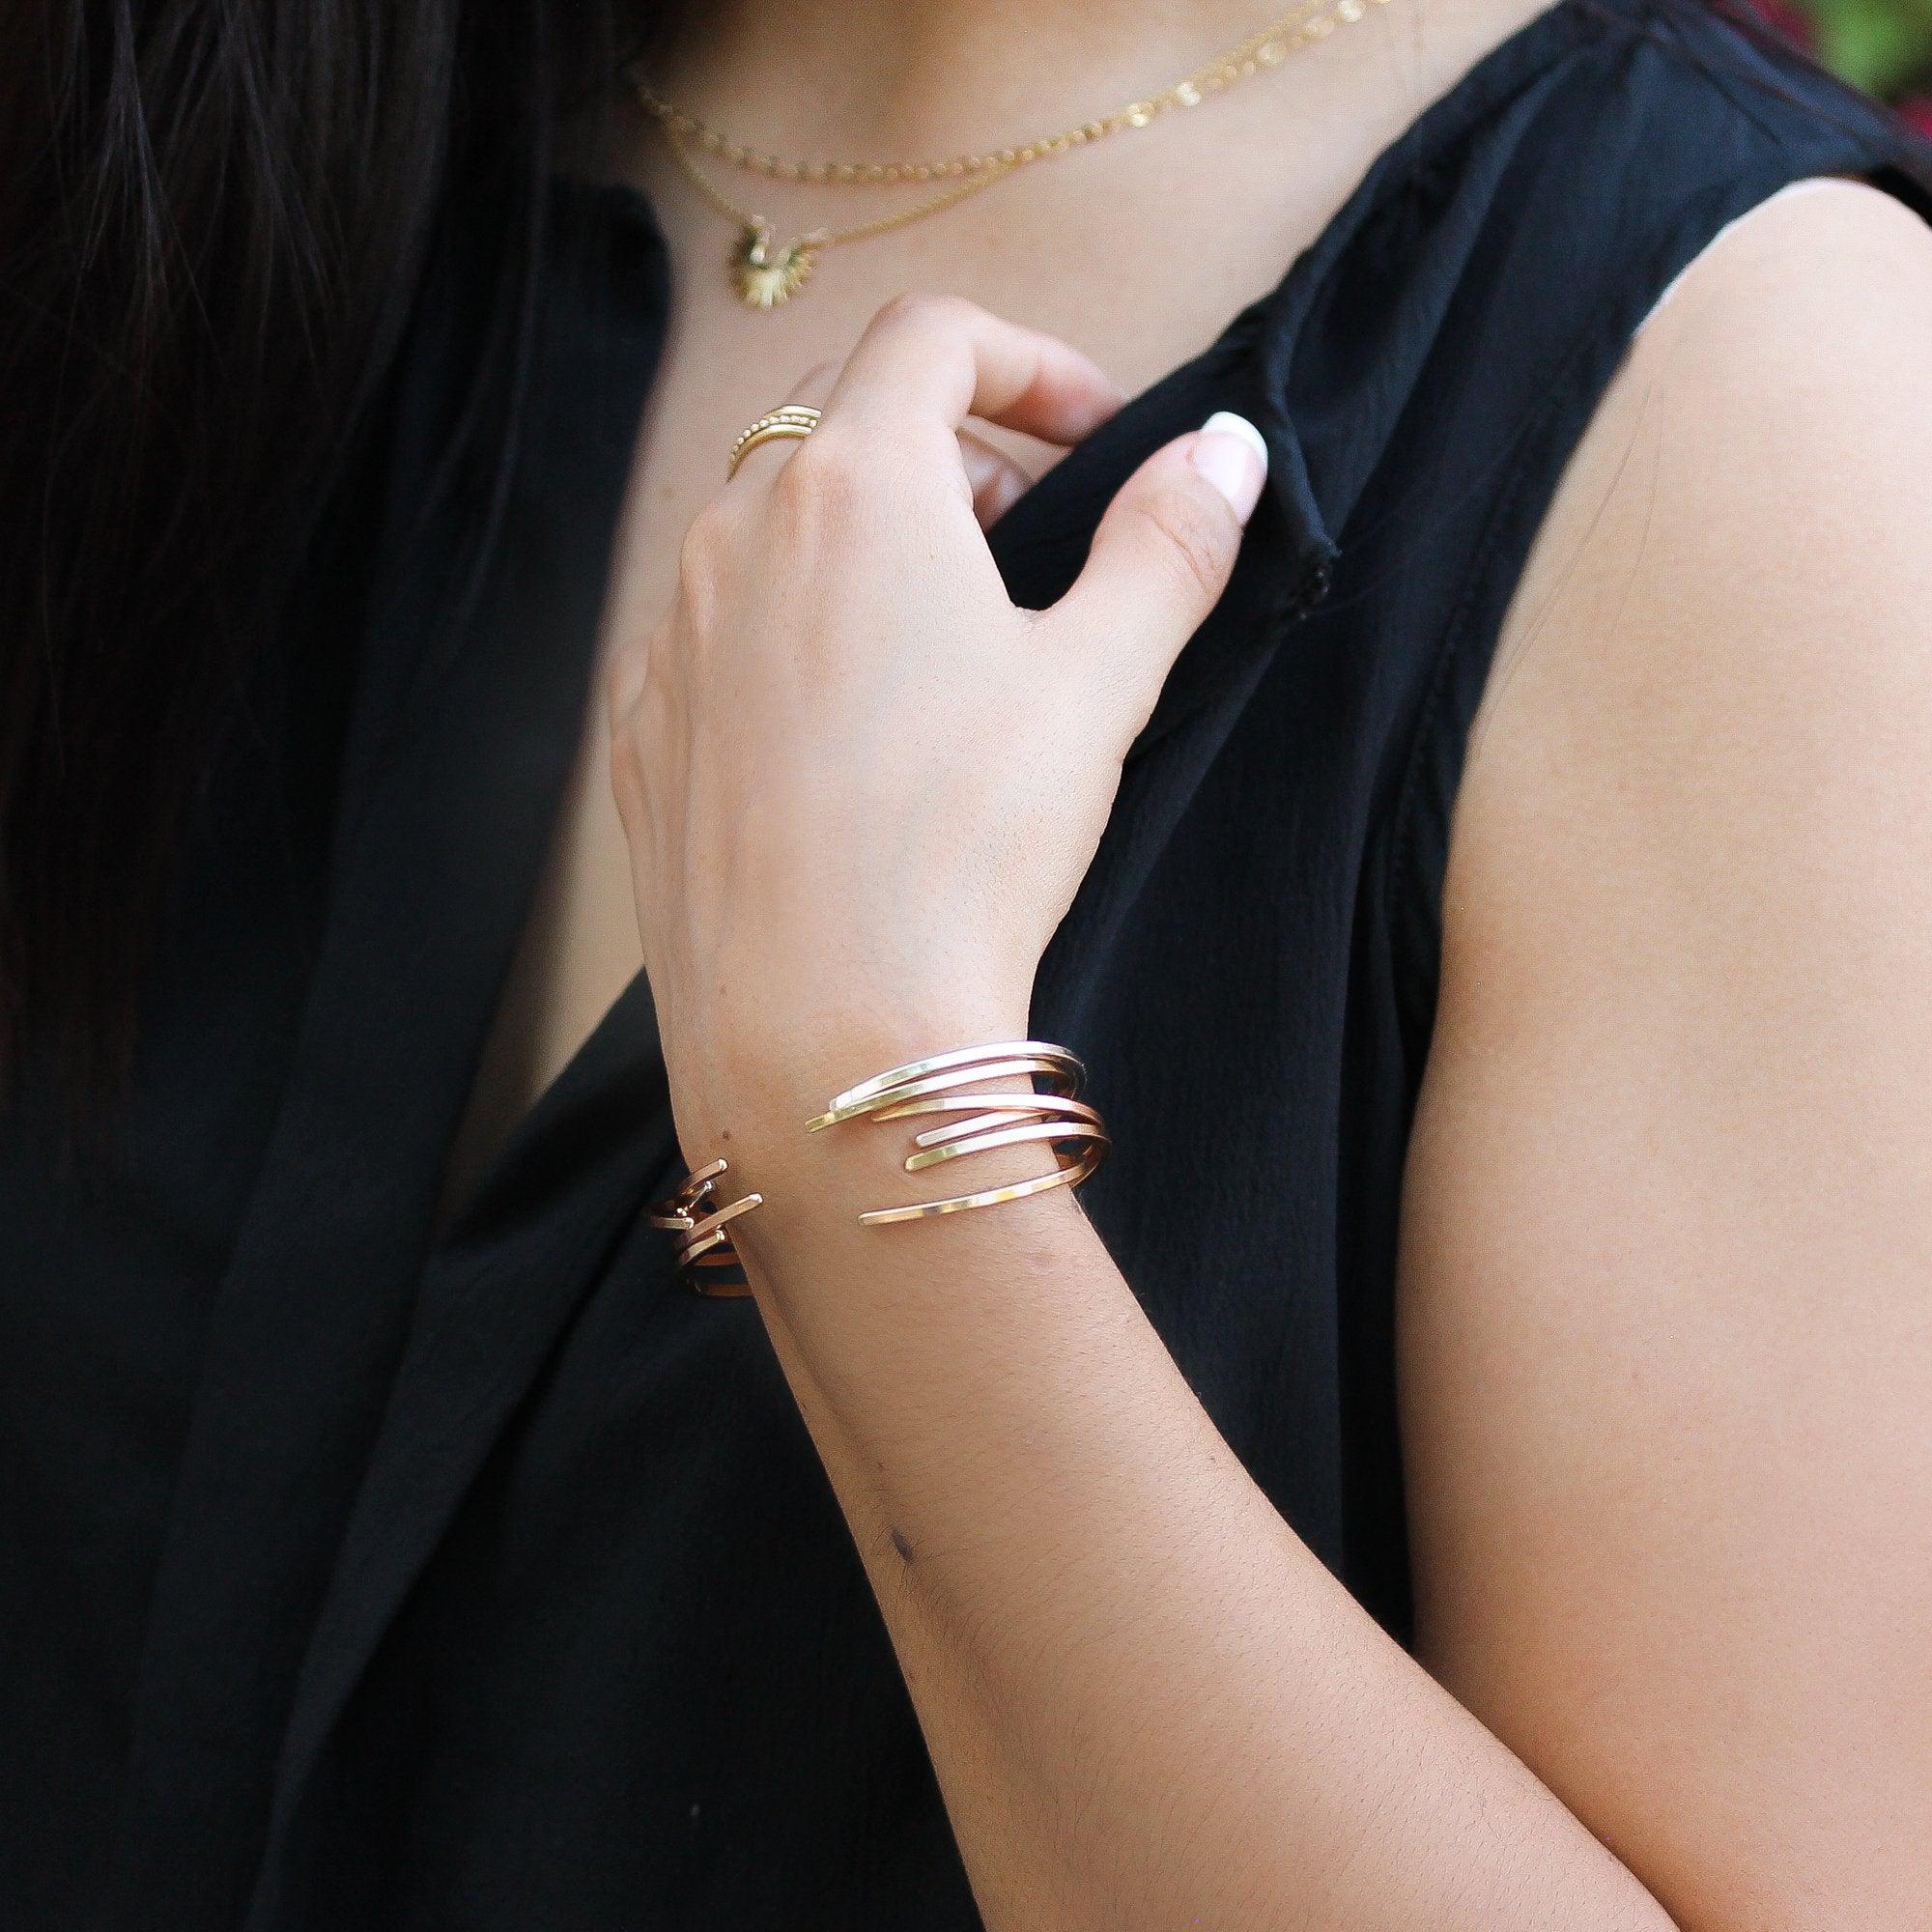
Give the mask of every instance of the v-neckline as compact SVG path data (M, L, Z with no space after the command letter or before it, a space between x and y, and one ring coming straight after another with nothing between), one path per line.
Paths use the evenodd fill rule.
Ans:
M637 407L662 337L629 289L548 375L571 392L533 446L498 582L441 667L388 666L379 757L356 766L357 822L345 832L337 894L282 1110L222 1285L155 1592L128 1766L124 1887L165 1889L202 1809L246 1810L269 1789L274 1804L252 1924L272 1923L280 1852L345 1704L476 1476L579 1308L623 1247L668 1284L668 1242L634 1232L644 1190L677 1155L662 1065L628 1051L647 1018L635 980L517 1124L438 1241L429 1233L450 1120L472 1085L488 996L519 942L565 779L566 733L582 715L582 686L532 645L547 598L576 613L584 658ZM1122 782L1122 847L1097 865L1041 967L1039 1019L1078 1038L1085 980L1078 967L1132 915L1145 864L1288 627L1248 635L1316 593L1334 551L1286 403L1288 362L1330 265L1391 185L1427 169L1435 146L1515 84L1581 0L1564 0L1491 53L1387 152L1255 315L1245 392L1277 458L1236 602L1190 642L1145 745L1172 732L1172 754L1141 756ZM1085 501L1075 481L1164 434L1178 370L1037 485L995 528L1018 594L1052 589ZM651 1303L668 1337L688 1321L756 1318L667 1293ZM1346 515L1347 483L1324 475L1321 497ZM575 330L573 294L560 289L548 304ZM203 1892L233 1883L226 1871L193 1876ZM602 213L635 220L634 196Z
M1077 486L1097 463L1117 466L1121 477L1172 432L1162 425L1151 436L1144 424L1165 394L1221 359L1235 361L1247 346L1242 326L1253 317L1250 308L1212 342L1129 400L1099 433L1068 452L1017 498L987 531L988 542L1021 603L1030 588L1041 603L1049 602L1042 577L1065 552L1065 529L1055 525L1055 513L1081 499ZM655 1009L645 969L639 964L549 1081L544 1084L475 1170L455 1205L440 1214L434 1239L436 1249L467 1239L534 1147L546 1141L554 1123L596 1087L599 1072L646 1049L655 1052ZM504 977L504 986L527 937L528 918L541 890L542 868L529 884L528 902ZM543 867L552 865L561 795L553 804ZM472 1100L488 1041L472 1064L466 1094Z
M1211 340L1131 395L1102 427L1049 467L988 527L986 539L1017 603L1042 609L1064 591L1068 512L1089 499L1085 479L1097 469L1122 481L1140 460L1191 425L1164 419L1160 405L1206 370L1267 350L1293 323L1297 302L1323 263L1353 235L1404 170L1406 158L1431 146L1512 87L1521 70L1545 58L1545 38L1570 30L1578 0L1554 0L1493 45L1379 151L1358 181L1272 286L1236 312ZM636 1058L645 1030L657 1053L655 1012L645 970L640 964L556 1071L500 1135L452 1206L440 1201L431 1251L466 1239L560 1118L597 1086L600 1072ZM1288 561L1291 603L1312 605L1325 590L1336 546L1322 520L1299 441L1279 399L1279 385L1256 382L1253 412L1270 446L1269 494L1281 513L1277 529L1298 548ZM667 292L674 271L665 232L649 196L633 183L557 178L554 193L602 205L608 219L656 250ZM1131 764L1184 712L1200 638L1216 628L1212 616L1179 658L1152 717L1128 755ZM526 881L525 909L498 980L499 1007L553 852L565 787L548 804L549 834L537 874ZM490 1034L468 1068L458 1132L469 1116ZM594 649L587 643L580 653L586 669Z

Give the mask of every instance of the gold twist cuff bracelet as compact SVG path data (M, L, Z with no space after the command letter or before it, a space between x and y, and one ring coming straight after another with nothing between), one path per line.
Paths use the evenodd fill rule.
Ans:
M1097 1111L1078 1097L1086 1074L1082 1063L1069 1050L1047 1042L1027 1040L962 1049L906 1064L859 1084L835 1097L827 1111L806 1123L810 1133L863 1116L886 1121L959 1113L967 1117L916 1134L904 1171L917 1173L953 1159L1006 1146L1038 1142L1049 1146L1057 1165L1049 1172L1022 1181L908 1206L862 1212L861 1225L880 1226L999 1205L1085 1180L1098 1168L1111 1144ZM1044 1092L1030 1087L1013 1093L964 1094L954 1091L991 1079L1015 1077L1042 1081Z
M1074 1053L1048 1042L1026 1040L961 1049L905 1064L835 1095L827 1110L805 1123L811 1133L862 1117L883 1122L933 1116L960 1116L915 1134L903 1170L915 1174L971 1154L1008 1146L1040 1143L1051 1151L1056 1165L1045 1174L985 1189L860 1213L860 1225L870 1227L928 1218L1001 1204L1083 1182L1098 1168L1112 1145L1097 1110L1079 1098L1086 1071ZM729 1167L722 1158L689 1175L674 1193L646 1211L651 1225L678 1234L677 1264L692 1291L713 1297L748 1294L728 1225L763 1202L756 1192L721 1207L713 1205L717 1184ZM1030 1083L1018 1092L962 1093L988 1080L1020 1078Z
M722 1158L692 1172L671 1195L645 1210L650 1226L677 1233L676 1262L688 1286L696 1293L719 1297L744 1296L750 1292L729 1235L729 1223L762 1204L763 1197L755 1191L723 1207L712 1206L718 1182L728 1170L728 1162Z

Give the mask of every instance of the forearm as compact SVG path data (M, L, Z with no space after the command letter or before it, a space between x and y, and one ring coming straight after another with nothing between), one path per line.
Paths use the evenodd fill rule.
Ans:
M861 1121L808 1141L772 1135L751 1162L769 1198L740 1240L759 1304L868 1569L925 1731L958 1838L990 1924L1033 1928L1218 1925L1403 1929L1664 1926L1663 1912L1558 1801L1374 1624L1285 1524L1213 1428L1084 1216L1065 1193L933 1221L862 1230L857 1210L906 1195L897 1134Z

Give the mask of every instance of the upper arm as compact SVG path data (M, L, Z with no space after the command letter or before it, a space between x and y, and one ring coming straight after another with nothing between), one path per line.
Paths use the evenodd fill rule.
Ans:
M1762 210L1708 254L1642 335L1566 476L1511 614L1469 752L1445 884L1442 996L1406 1187L1400 1333L1403 1413L1424 1660L1615 1848L1686 1927L1761 1931L1922 1926L1932 1898L1932 242L1899 207L1849 184Z

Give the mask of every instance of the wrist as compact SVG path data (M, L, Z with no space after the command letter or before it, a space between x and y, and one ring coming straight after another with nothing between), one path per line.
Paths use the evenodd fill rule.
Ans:
M693 1166L724 1155L737 1170L751 1165L777 1172L806 1157L826 1136L807 1136L806 1125L839 1093L891 1067L954 1048L1027 1037L1029 1023L1024 999L963 999L955 994L945 1002L904 1007L839 1005L790 1010L778 1025L746 1024L713 1034L673 1056L671 1097L684 1153Z
M889 1120L864 1114L807 1132L807 1122L826 1112L836 1095L893 1068L957 1050L1026 1038L1026 1019L990 1005L979 1008L950 1007L944 1023L927 1016L890 1019L879 1009L753 1046L741 1036L706 1056L706 1081L673 1088L685 1157L694 1170L722 1157L729 1162L729 1179L720 1181L720 1201L756 1192L763 1205L733 1224L733 1243L748 1262L791 1262L819 1245L818 1236L881 1238L877 1230L861 1229L860 1213L1028 1180L1055 1168L1054 1154L1038 1142L978 1150L965 1161L908 1171L905 1160L917 1151L916 1136L945 1125L931 1114ZM957 1094L1029 1092L1035 1084L1023 1071L962 1082Z

